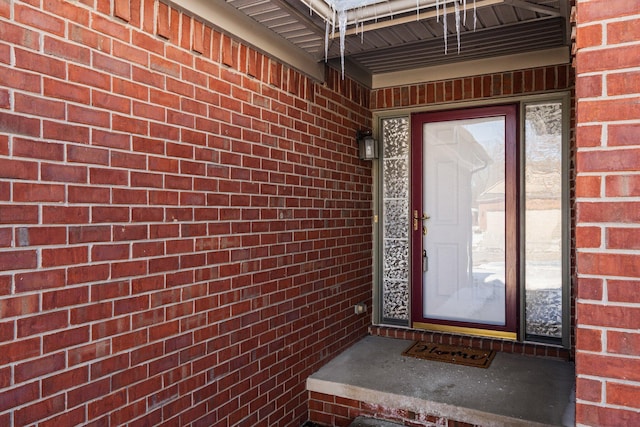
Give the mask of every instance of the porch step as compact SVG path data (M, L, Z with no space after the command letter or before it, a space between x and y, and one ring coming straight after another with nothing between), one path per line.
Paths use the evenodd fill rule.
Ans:
M404 427L404 425L391 422L383 420L367 417L360 416L355 418L353 422L348 427Z
M320 395L342 397L341 401L353 403L355 410L363 407L372 412L361 412L357 414L390 419L412 425L432 425L421 421L432 417L483 426L537 427L548 426L575 426L575 369L573 363L560 360L502 353L496 355L490 367L486 369L418 359L401 355L413 341L373 336L368 336L344 352L308 378L307 389Z

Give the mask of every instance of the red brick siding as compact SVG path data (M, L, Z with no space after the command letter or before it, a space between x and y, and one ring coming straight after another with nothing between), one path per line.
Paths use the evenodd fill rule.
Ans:
M447 104L464 101L477 101L502 97L567 90L573 88L573 69L568 65L560 65L546 67L467 77L422 83L405 86L383 88L372 91L371 109L385 109L414 107L422 105Z
M309 392L310 419L317 424L325 426L347 427L356 416L366 416L401 423L406 426L415 427L432 427L437 426L460 427L473 427L475 425L428 414L423 414L369 403L316 392Z
M370 164L357 160L355 129L370 128L369 90L329 69L326 82L316 82L157 0L23 1L0 0L0 425L299 426L307 417L306 377L334 355L367 333L368 317L354 315L353 304L363 301L371 305L372 181Z
M577 195L578 221L577 225L578 279L576 372L577 376L577 409L576 420L580 425L601 426L640 425L640 378L637 374L640 370L640 279L640 249L636 225L640 219L640 174L640 151L638 143L640 89L637 70L640 65L640 40L637 29L640 13L637 2L621 0L607 1L603 0L589 1L577 0L577 7L577 113L577 179L579 183Z
M551 346L540 343L523 343L486 337L478 337L429 331L413 330L388 326L374 326L369 327L371 335L400 339L405 340L422 341L445 344L466 346L515 354L531 355L568 360L572 359L572 354L569 349L565 349L555 346Z

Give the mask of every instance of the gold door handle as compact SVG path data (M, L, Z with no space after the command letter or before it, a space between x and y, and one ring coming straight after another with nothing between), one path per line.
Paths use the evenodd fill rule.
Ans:
M414 210L413 213L413 230L416 231L418 230L420 220L425 221L430 219L430 215L424 214L421 216L419 216L418 210ZM423 234L426 235L427 231L426 227L423 227Z

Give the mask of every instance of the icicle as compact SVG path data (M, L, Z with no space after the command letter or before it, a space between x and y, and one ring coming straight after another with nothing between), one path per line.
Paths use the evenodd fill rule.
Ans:
M458 1L454 1L454 7L455 19L456 27L457 45L458 55L460 52L460 29L461 31L460 24L460 11Z
M474 0L473 4L474 22L474 32L476 29L477 20L476 7L476 0Z
M325 62L327 62L328 58L329 35L330 25L329 20L326 20L325 23Z
M341 65L342 77L344 78L345 69L344 62L345 43L345 39L347 23L347 14L345 10L341 10L338 15L339 25L340 41L340 45Z
M417 23L419 21L420 13L420 0L416 0L416 19Z
M445 55L447 54L448 48L448 32L447 15L446 4L446 0L445 0L443 4L443 13L444 33L444 47Z
M467 0L463 0L463 17L464 17L463 21L463 25L467 26L466 25L466 21L467 13L466 14L467 8Z
M440 15L439 8L440 10L439 0L436 0L436 16L437 22L440 22Z
M357 35L359 30L360 34L361 42L362 44L364 41L364 24L365 20L363 18L361 21L361 17L360 15L362 11L362 8L360 8L359 7L357 16L354 24L355 28L355 34Z
M336 24L335 26L336 20L336 10L334 9L332 9L332 37L335 37L335 32Z

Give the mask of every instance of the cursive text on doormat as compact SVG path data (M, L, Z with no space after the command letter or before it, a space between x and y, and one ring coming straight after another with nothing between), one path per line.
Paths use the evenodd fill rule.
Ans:
M424 359L444 362L476 367L485 368L489 367L495 355L495 350L485 350L468 347L434 343L422 341L417 341L404 351L402 355Z

